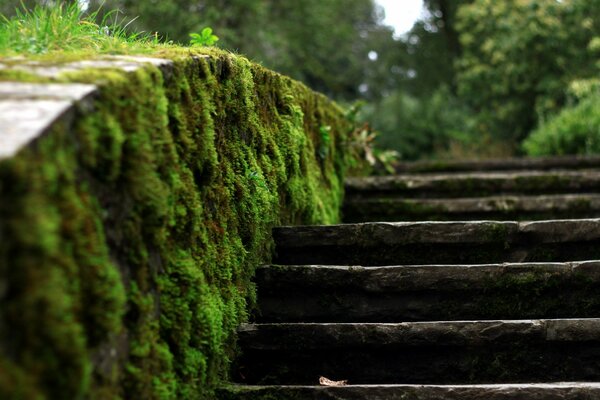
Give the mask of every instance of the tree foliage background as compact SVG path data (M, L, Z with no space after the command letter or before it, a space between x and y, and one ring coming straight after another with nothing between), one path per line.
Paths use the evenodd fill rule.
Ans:
M589 125L570 120L590 114L576 108L598 103L600 66L600 0L425 0L423 17L402 37L394 37L393 28L383 25L384 13L374 0L147 0L91 0L90 9L96 9L102 3L102 10L120 9L125 20L137 17L128 27L137 31L156 32L166 40L188 43L190 34L210 25L220 38L219 46L246 55L254 61L300 80L315 89L344 103L360 99L367 101L362 114L380 133L380 143L399 152L404 159L511 155L527 152L533 154L551 154L600 151L600 147L580 143L600 143L600 129L591 116ZM22 0L5 0L0 6L0 12L9 15ZM30 6L37 1L25 0L24 5Z

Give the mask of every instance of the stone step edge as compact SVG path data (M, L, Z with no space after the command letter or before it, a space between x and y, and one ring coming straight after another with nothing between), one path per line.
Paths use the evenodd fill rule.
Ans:
M463 385L436 385L424 384L416 385L404 384L382 385L354 385L336 387L326 386L276 385L271 386L237 385L231 385L221 388L219 392L223 399L245 398L249 394L254 399L319 399L350 399L367 398L373 400L392 400L401 399L428 400L472 400L488 399L492 400L525 399L538 400L554 400L580 398L589 398L575 396L600 395L600 383L592 382L523 383L517 384L485 384Z
M330 349L434 346L480 346L488 344L513 344L517 341L538 342L600 342L600 318L566 319L496 320L474 321L441 321L386 323L271 323L243 324L237 329L241 347L246 350L294 351Z
M578 262L550 263L543 262L486 264L412 265L378 266L369 267L357 266L309 265L264 265L257 268L255 280L259 288L264 288L273 293L276 289L310 289L311 291L327 289L360 290L371 293L383 292L388 293L430 290L443 291L488 289L492 283L504 277L512 278L526 277L528 281L541 281L552 278L575 278L579 281L585 279L585 284L600 283L600 260L590 260Z
M375 193L395 194L420 193L431 195L433 193L453 193L459 197L466 192L471 194L486 193L491 190L495 193L513 192L536 193L545 191L552 192L561 192L588 189L594 191L600 179L600 170L582 170L580 171L557 171L545 172L535 171L513 172L462 173L450 174L416 174L358 177L346 178L345 183L346 194L349 196L364 195Z
M587 168L600 166L600 156L595 156L565 156L531 157L495 158L476 160L422 161L404 162L400 162L395 165L395 170L399 173L414 172L412 173L431 172L487 171L494 170L516 170L520 169L524 170L537 169L545 170L558 169L568 169Z
M407 245L419 243L453 244L468 243L517 243L521 245L532 243L549 243L595 241L600 240L600 218L576 219L546 220L530 222L504 221L430 221L408 222L375 222L328 225L282 226L273 228L273 233L278 249L293 248L335 246L352 246Z
M456 213L476 211L529 211L552 210L569 210L573 208L596 209L600 208L600 193L581 193L575 194L533 195L505 195L474 197L436 198L386 197L371 196L363 197L356 196L347 197L344 203L345 207L402 206L406 206L401 212L414 213L433 212ZM364 213L369 214L368 208Z

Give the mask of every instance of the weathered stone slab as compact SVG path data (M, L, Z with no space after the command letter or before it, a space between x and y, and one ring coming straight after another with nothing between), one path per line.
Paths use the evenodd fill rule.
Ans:
M255 278L258 289L258 309L255 318L261 322L392 322L438 320L592 317L600 315L600 300L597 295L600 290L600 262L590 261L578 263L539 263L476 265L437 265L374 267L350 266L272 266L259 268Z
M97 90L94 85L75 84L39 84L0 82L0 159L12 157L22 148L46 132L56 121L69 119L73 116L75 104L82 103L92 96Z
M480 221L466 222L426 222L398 222L394 223L378 222L355 224L323 225L278 227L273 230L278 245L286 248L305 247L319 245L358 245L363 246L381 244L448 243L487 243L501 241L511 241L515 239L519 226L517 222Z
M108 56L100 59L75 61L61 64L51 65L46 63L31 61L13 65L10 68L25 71L44 77L55 78L59 77L62 73L74 72L89 68L98 69L119 69L128 72L133 72L141 68L146 64L151 64L160 68L170 68L173 64L172 60L139 56Z
M89 105L85 101L91 98L97 91L97 87L93 85L81 84L42 84L7 82L0 82L0 159L12 157L22 148L46 132L55 123L60 120L66 120L73 117L75 103L83 110ZM85 60L55 65L32 61L27 61L20 64L11 65L10 68L24 70L46 77L58 77L61 73L76 71L88 68L114 68L129 72L134 71L149 63L162 69L166 74L172 66L173 62L165 59L133 56L113 56L97 60Z
M574 219L572 220L551 220L528 222L520 222L519 227L520 239L525 242L544 243L578 242L583 241L596 241L600 239L600 219Z
M600 259L600 219L583 219L579 220L555 220L527 223L488 221L458 222L418 222L372 223L318 226L279 227L273 230L277 248L275 263L282 264L366 265L433 264L478 264L508 262L556 262Z
M96 85L72 83L74 84L40 83L6 82L0 82L0 101L13 100L19 100L52 99L78 101L94 93L97 89Z
M480 197L454 198L413 199L401 197L357 196L350 195L346 197L343 210L343 218L345 222L389 221L446 220L531 220L565 218L592 218L600 216L600 194L561 194L559 195L507 195Z
M304 350L367 347L386 347L390 348L434 345L438 347L473 345L481 345L485 343L509 343L515 340L564 342L581 341L600 341L600 318L585 319L532 320L443 321L392 323L295 323L243 324L238 331L240 340L245 349L262 350Z
M566 399L593 400L600 398L600 384L594 383L576 382L572 383L547 383L475 385L352 385L341 387L303 386L231 386L220 391L219 398L223 400L270 400L274 399L283 400L438 400L562 400Z
M2 100L0 103L0 159L11 157L15 155L19 150L38 137L49 128L49 126L62 117L71 109L72 102L63 100L30 100L10 101Z
M539 157L517 158L473 160L426 161L408 162L402 162L397 164L395 170L400 173L429 172L453 172L470 171L533 170L576 169L595 168L600 167L600 156L557 156L553 157Z
M581 280L600 281L600 261L585 261L581 262L557 263L515 263L464 265L413 265L369 267L357 266L299 265L282 265L264 266L257 269L256 280L261 293L307 288L326 291L342 289L354 292L362 291L371 293L414 292L427 290L444 291L490 289L490 283L506 278L519 281L538 278L538 282L554 277L566 279L576 276Z
M440 174L417 174L348 178L346 182L346 190L349 196L380 196L395 197L399 196L424 198L441 197L472 197L505 194L547 194L570 193L593 193L600 185L600 171L585 170L581 171L553 171L545 172L535 171Z
M426 322L391 324L312 324L308 323L288 324L259 324L242 326L239 333L243 355L238 362L236 380L242 383L273 384L314 384L320 375L336 380L346 379L355 384L427 383L448 384L533 382L538 381L600 381L600 319L534 320Z

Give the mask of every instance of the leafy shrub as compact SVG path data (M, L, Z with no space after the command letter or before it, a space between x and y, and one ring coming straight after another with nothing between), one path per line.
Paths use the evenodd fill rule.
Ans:
M528 155L555 155L578 154L600 154L600 91L596 93L585 98L575 105L564 109L553 118L542 124L524 141L523 148Z

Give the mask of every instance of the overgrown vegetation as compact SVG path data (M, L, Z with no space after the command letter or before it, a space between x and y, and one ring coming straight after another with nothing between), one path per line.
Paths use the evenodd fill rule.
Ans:
M576 104L565 108L555 116L544 122L525 140L523 146L527 154L534 155L600 154L600 90L579 100Z
M338 222L344 170L350 161L345 151L350 145L351 125L336 105L297 82L222 50L156 46L152 42L126 35L115 42L114 51L152 49L153 56L174 59L174 68L165 74L151 65L132 73L115 70L91 69L62 74L58 82L89 82L102 85L92 109L81 109L73 125L59 126L14 157L0 162L0 399L82 398L107 399L164 399L211 398L213 389L227 376L228 362L234 355L234 331L254 302L253 268L269 259L272 249L270 230L273 225ZM79 49L106 52L112 47L94 36L99 24L89 29L74 18L60 32L38 36L51 57ZM16 25L3 31L4 48L11 55L19 38L6 42L7 32L23 32L41 14L32 14L32 21L12 21ZM47 10L49 19L61 12L73 16L73 8ZM54 47L64 39L65 48ZM82 38L74 38L81 28Z
M395 36L392 28L384 24L383 11L374 0L303 0L292 2L273 0L217 0L142 2L131 0L90 0L90 11L104 4L96 16L100 21L92 31L97 32L117 18L134 19L120 36L141 32L151 46L161 46L158 41L189 43L191 32L200 36L193 43L201 43L202 29L210 25L220 37L219 46L245 54L268 67L303 81L314 89L344 103L362 99L369 103L361 117L380 133L380 141L405 159L503 156L524 154L522 141L565 108L572 107L567 91L572 82L597 77L598 48L592 44L600 38L599 0L424 0L424 14L407 34ZM28 7L46 0L6 0L0 6L0 12L9 13L22 1ZM127 52L119 45L109 43L97 46L108 51ZM37 39L31 44L25 39L21 48L37 47ZM120 9L123 13L109 13L110 9Z
M29 10L20 8L15 8L15 15L8 17L0 15L0 55L4 56L31 55L43 55L49 53L54 56L58 53L81 53L98 54L105 53L118 54L128 52L147 53L154 49L169 46L159 41L158 36L145 33L133 33L127 29L132 20L128 21L116 10L99 15L99 10L86 14L81 10L77 2L67 3L60 2L52 6L37 6Z

